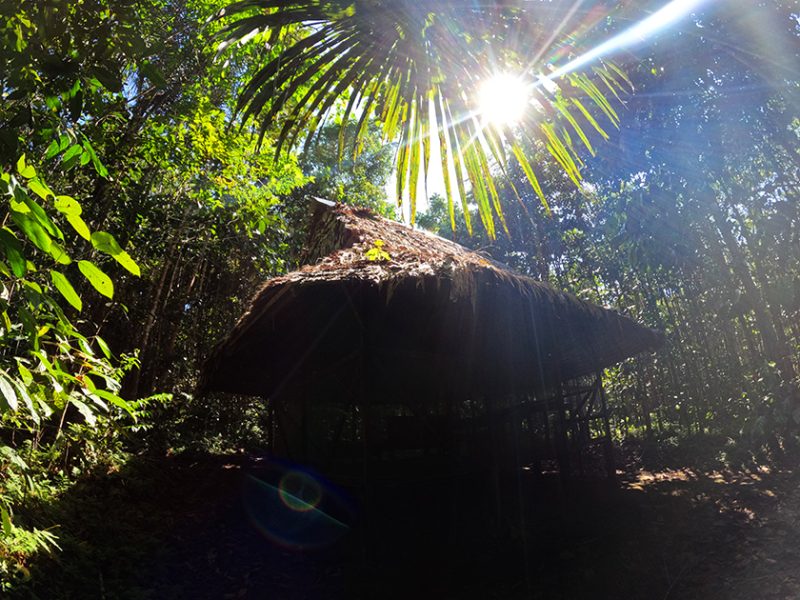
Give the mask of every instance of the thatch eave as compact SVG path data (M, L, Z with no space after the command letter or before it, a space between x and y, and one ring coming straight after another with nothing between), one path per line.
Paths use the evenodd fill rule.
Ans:
M661 344L663 335L613 311L602 308L524 276L448 240L398 224L355 208L321 209L316 217L307 258L318 262L266 282L229 336L218 345L203 372L201 389L270 396L290 386L329 391L331 386L346 388L358 372L374 389L396 387L390 395L414 394L434 386L445 387L450 394L461 388L471 393L523 393L596 371ZM390 257L387 261L368 260L368 253L378 239ZM348 396L346 390L333 395Z

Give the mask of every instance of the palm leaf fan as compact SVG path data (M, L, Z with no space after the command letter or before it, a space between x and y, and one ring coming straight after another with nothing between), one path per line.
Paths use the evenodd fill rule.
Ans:
M233 18L218 33L221 49L253 38L257 32L269 32L270 57L241 90L236 108L238 117L256 120L259 142L278 121L277 155L302 141L308 145L335 109L344 127L351 118L358 121L352 148L345 148L341 135L340 150L359 154L370 118L379 118L386 141L399 141L396 160L397 201L408 200L412 221L416 212L418 182L428 174L432 142L439 146L448 207L454 224L454 198L458 196L471 232L466 206L469 190L488 235L494 236L496 221L506 228L494 175L505 172L512 156L547 209L547 200L523 148L543 146L577 185L580 180L579 146L595 153L585 129L587 125L607 137L598 120L604 119L617 127L619 118L600 86L609 91L616 103L630 84L616 64L602 63L587 73L567 73L551 79L541 63L542 41L552 37L552 15L543 14L545 3L514 0L478 2L462 0L242 0L218 12L217 18ZM527 108L516 123L499 123L484 119L475 100L481 85L500 72L524 77ZM579 50L565 42L556 48L561 60L567 60Z

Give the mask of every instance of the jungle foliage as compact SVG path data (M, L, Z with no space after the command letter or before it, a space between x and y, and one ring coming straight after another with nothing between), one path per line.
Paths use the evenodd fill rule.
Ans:
M500 191L507 201L510 236L493 241L480 234L470 237L462 227L454 235L459 242L479 249L518 270L570 290L586 300L612 307L667 333L667 345L656 355L629 360L606 374L619 436L634 434L673 439L698 434L723 434L735 441L760 440L795 430L800 422L799 368L800 319L800 123L798 119L800 79L794 66L800 58L797 21L790 4L755 3L744 14L735 6L721 6L698 18L666 55L656 46L627 71L638 91L627 101L626 124L610 138L614 149L589 162L587 182L577 192L559 171L547 172L545 189L553 216L529 202L514 205L508 185ZM763 51L761 38L750 35L749 26L767 21L773 23L775 39L786 45L787 53L765 64L751 59ZM439 197L419 220L422 225L451 236L445 201ZM524 174L512 172L511 179L522 180ZM723 41L736 38L736 46Z
M593 79L570 75L560 89L540 98L548 116L527 136L488 130L483 145L467 146L475 125L467 120L450 132L436 130L420 108L433 93L436 114L449 124L466 87L477 78L443 79L432 69L444 48L486 46L491 40L472 31L437 47L441 25L458 21L451 7L427 17L416 11L395 14L409 34L406 57L364 24L363 16L339 2L326 3L318 26L303 28L315 3L241 2L225 19L208 21L226 4L223 0L0 0L0 528L0 579L5 592L29 577L32 557L58 551L60 534L46 507L84 476L116 470L133 453L172 453L200 448L223 452L259 443L260 404L191 396L201 362L239 315L262 280L297 266L310 196L363 204L391 216L385 191L391 170L399 171L394 201L408 188L413 215L418 180L429 169L430 135L439 136L446 173L456 173L443 196L433 197L418 223L490 254L520 270L666 331L669 343L658 355L625 362L607 376L618 436L676 437L712 433L755 442L792 434L800 421L798 386L800 324L800 132L797 13L790 2L753 2L746 12L723 8L694 17L696 29L681 34L679 51L652 46L620 71L610 63L593 70ZM789 44L766 64L747 30L747 22L766 18ZM597 90L597 80L610 95L630 86L619 114ZM511 5L491 17L517 28L521 13ZM606 37L627 24L610 16L598 25ZM385 140L424 140L400 151ZM453 57L462 73L472 68L466 55ZM512 47L509 61L525 61L524 48ZM508 232L494 236L494 219ZM290 82L286 68L304 75ZM420 42L430 53L411 52Z

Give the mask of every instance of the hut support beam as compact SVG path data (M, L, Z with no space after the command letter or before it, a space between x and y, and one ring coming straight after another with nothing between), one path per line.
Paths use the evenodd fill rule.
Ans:
M597 387L599 394L601 405L601 411L605 436L604 443L604 453L608 478L612 483L616 483L616 469L614 457L614 452L607 400L602 381L602 372L598 370L597 377Z
M568 410L565 401L562 384L558 383L555 388L555 402L557 414L558 426L556 443L557 449L557 455L562 482L566 483L571 475L571 469L569 453L566 410Z

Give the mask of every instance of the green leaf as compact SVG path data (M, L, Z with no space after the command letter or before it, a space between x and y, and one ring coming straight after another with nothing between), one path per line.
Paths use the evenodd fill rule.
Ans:
M107 359L111 359L112 355L109 347L105 340L99 336L96 336L95 339L96 342L100 348L103 354Z
M12 219L17 225L33 243L37 247L44 252L48 252L52 243L52 239L40 224L23 213L12 211Z
M75 336L76 337L81 350L88 356L95 356L95 353L88 340L82 335Z
M13 526L11 521L10 516L5 506L0 506L0 517L2 520L2 528L4 535L9 539L13 532Z
M114 256L117 254L122 252L122 249L112 234L102 231L98 231L91 234L91 242L94 248L101 252Z
M123 409L132 416L134 416L133 408L130 403L129 403L117 395L106 390L99 389L95 389L94 394L116 406Z
M29 369L20 362L18 362L18 370L22 379L23 383L27 386L31 385L33 381L33 376ZM17 359L18 361L21 359Z
M49 235L63 239L63 235L49 217L43 207L29 197L27 195L24 200L31 213L39 224L45 229Z
M59 244L55 242L52 242L49 251L48 251L50 255L58 264L65 265L71 264L72 260L64 247Z
M0 244L4 247L7 258L13 272L16 277L23 277L27 271L25 258L22 253L22 246L14 235L7 228L3 228L0 232Z
M91 237L90 231L87 225L79 215L70 214L66 216L67 220L76 232L82 237L88 241Z
M34 281L26 280L22 280L22 284L28 289L42 296L43 291L40 285Z
M74 405L83 416L86 421L90 426L94 426L96 424L97 418L94 410L92 409L83 402L79 400L74 397L70 397L69 401Z
M82 212L82 208L79 202L73 198L65 195L58 195L54 202L55 208L64 215L72 215L79 216Z
M57 271L50 270L51 279L56 288L70 305L74 307L77 311L82 311L82 302L79 296L65 275Z
M19 398L21 398L31 417L35 424L39 425L41 421L38 413L35 408L34 404L24 385L18 381L12 380L16 387Z
M141 275L140 269L138 265L130 256L130 255L121 248L113 235L107 232L100 231L91 234L91 241L95 249L110 255L122 266L131 273L137 276Z
M17 396L11 383L4 375L0 374L0 396L2 396L5 401L6 406L12 411L16 412L18 408L18 403Z
M79 156L83 151L82 146L78 144L74 144L66 151L62 157L62 162L66 163L72 159Z
M48 196L54 196L52 190L46 185L37 179L31 179L28 183L29 188L35 193L43 199L46 200Z
M84 260L78 261L78 268L96 290L103 295L109 298L113 298L114 290L113 284L110 278L101 270L91 262Z
M122 250L120 253L113 255L114 259L124 268L132 274L138 277L142 276L141 275L140 267L128 253Z
M34 167L26 164L25 155L24 153L17 161L17 169L20 175L26 179L30 179L36 176L36 172Z
M85 153L91 161L97 173L102 177L107 178L108 176L108 171L107 169L100 160L95 152L93 147L87 138L84 135L84 140L83 144ZM85 164L82 156L81 164Z
M45 160L49 160L58 154L60 150L60 146L58 140L54 139L49 145L46 151L45 156Z

